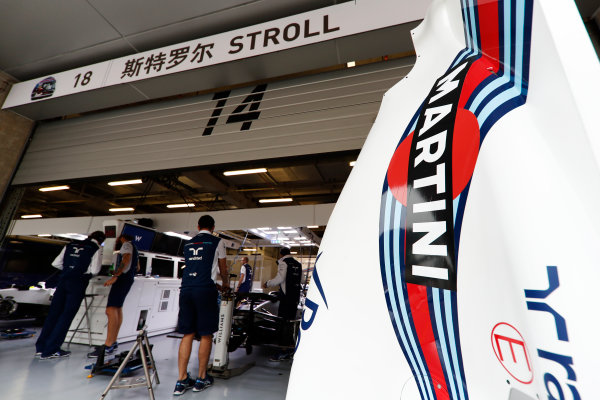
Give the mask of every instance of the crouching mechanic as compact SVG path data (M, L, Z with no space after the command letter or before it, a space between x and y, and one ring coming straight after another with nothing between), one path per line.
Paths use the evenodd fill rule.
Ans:
M226 264L226 253L223 241L212 234L215 226L215 221L210 215L204 215L199 219L198 224L199 233L184 246L185 266L183 270L179 302L178 326L177 331L184 335L180 344L178 356L178 362L179 376L175 386L174 395L180 395L193 386L193 391L198 392L212 385L215 379L206 373L212 345L212 334L218 330L219 305L216 283L217 270L223 282L222 290L226 292L229 288L229 277ZM195 336L200 338L198 353L199 366L197 379L192 379L187 369L193 342Z
M62 271L59 281L53 296L49 311L42 330L36 342L36 355L43 360L57 358L68 357L71 353L60 348L66 336L71 323L77 312L84 297L90 278L101 270L102 263L102 252L101 245L105 239L104 232L96 231L81 243L72 243L65 246L53 262L52 265Z
M298 306L300 299L301 288L302 266L299 262L292 257L289 248L284 247L279 250L281 258L277 261L278 265L278 271L276 277L265 282L263 286L266 288L279 285L279 289L278 293L279 303L278 316L289 323L283 325L282 340L281 345L286 346L293 344L294 330L294 326L288 322L298 319ZM294 353L294 349L290 350L284 350L277 353L270 358L270 361L281 361L291 359Z

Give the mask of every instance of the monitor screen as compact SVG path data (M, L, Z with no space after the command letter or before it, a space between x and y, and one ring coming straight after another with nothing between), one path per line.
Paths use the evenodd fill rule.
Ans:
M153 276L168 277L172 278L174 274L174 260L162 259L156 257L152 259L152 268L151 275Z
M104 229L106 238L116 238L116 231L117 227L115 225L111 225L109 226L105 226Z
M182 239L172 236L157 232L155 236L154 241L151 247L150 251L155 253L159 253L171 255L178 255L181 245Z
M138 275L142 275L144 276L146 275L147 265L147 257L143 256L141 256L137 259L139 260L140 269L137 273Z
M154 230L140 226L127 223L125 223L122 230L121 234L127 234L133 237L133 242L136 246L139 251L149 251L153 243L156 232Z
M34 285L41 281L47 281L47 287L54 287L57 283L60 272L61 271L51 266L54 260L62 250L64 243L51 243L32 240L11 239L6 241L4 246L0 250L0 287L8 287L12 284L19 285Z

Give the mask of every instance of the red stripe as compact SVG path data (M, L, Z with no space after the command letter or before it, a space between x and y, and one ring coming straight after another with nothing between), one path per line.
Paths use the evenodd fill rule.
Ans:
M482 56L472 64L466 76L463 86L459 103L459 108L463 108L475 89L481 82L492 74L496 74L499 70L499 43L498 20L498 0L479 0L478 5L479 27Z
M499 5L497 0L478 0L479 29L481 41L481 49L483 56L488 59L494 70L494 72L498 72L499 64L499 33L498 22L499 18L498 13L498 9Z
M425 286L407 283L407 290L413 321L421 349L423 353L432 381L437 400L449 400L449 396L447 387L431 323L427 292L427 288Z

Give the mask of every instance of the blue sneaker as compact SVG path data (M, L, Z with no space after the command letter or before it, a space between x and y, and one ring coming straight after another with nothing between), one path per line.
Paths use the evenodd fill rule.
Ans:
M112 344L114 345L104 347L104 351L105 355L111 354L115 352L115 351L118 347L118 343L116 342ZM101 352L102 346L96 346L94 351L87 354L88 359L89 358L98 358Z
M214 381L214 378L208 374L205 375L207 376L203 379L199 377L196 380L193 389L194 392L198 392L203 390L213 385Z
M115 342L110 346L105 347L105 354L111 354L116 351L118 347L118 344L119 343Z
M194 381L190 376L188 372L186 379L177 381L176 384L173 394L173 395L177 396L181 395L188 389L194 386Z
M69 357L71 353L70 351L65 351L61 349L58 350L58 351L52 354L47 355L41 354L40 356L40 360L45 360L57 358L62 358Z

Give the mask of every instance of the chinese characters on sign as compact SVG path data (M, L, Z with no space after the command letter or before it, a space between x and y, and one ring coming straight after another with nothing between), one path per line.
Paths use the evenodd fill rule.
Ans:
M148 75L152 72L160 72L166 63L165 71L177 66L189 59L189 64L200 64L206 59L211 59L213 55L210 50L214 47L214 43L204 44L198 43L194 50L190 53L190 46L174 49L169 52L169 60L164 52L160 51L156 54L153 53L147 56L136 58L136 57L126 60L120 79L127 77L139 77L143 69L143 75Z

